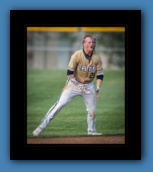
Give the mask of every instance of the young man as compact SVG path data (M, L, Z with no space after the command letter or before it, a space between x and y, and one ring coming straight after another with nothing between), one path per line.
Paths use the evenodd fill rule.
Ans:
M76 96L81 96L83 99L86 106L88 112L87 117L87 122L88 126L87 131L88 135L100 135L103 133L97 133L96 130L96 95L99 96L100 88L101 85L103 80L104 75L103 72L102 61L99 55L97 55L95 51L96 41L92 36L88 35L86 35L83 39L82 43L83 47L83 49L77 51L72 55L68 66L67 75L68 79L66 84L59 99L54 106L52 106L46 115L43 119L41 124L33 131L33 136L39 136L40 133L46 128L49 123L57 114L60 110ZM96 75L96 94L94 87L93 80Z

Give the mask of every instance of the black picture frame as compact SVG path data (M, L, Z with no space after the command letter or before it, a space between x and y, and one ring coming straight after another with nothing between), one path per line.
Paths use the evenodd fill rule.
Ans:
M10 10L10 160L141 160L141 10ZM126 120L125 125L126 129L125 138L125 144L116 145L116 144L107 145L103 144L89 145L68 145L64 144L60 145L30 145L26 143L27 139L26 132L26 123L27 119L26 115L27 111L26 106L27 100L26 96L27 63L26 40L26 26L120 26L125 27L125 80L125 112Z

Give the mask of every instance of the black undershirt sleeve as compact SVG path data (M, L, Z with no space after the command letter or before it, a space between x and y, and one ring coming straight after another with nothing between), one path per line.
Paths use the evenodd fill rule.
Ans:
M74 71L67 70L67 75L71 75L75 72Z
M97 75L97 79L99 79L103 80L104 76L105 75Z

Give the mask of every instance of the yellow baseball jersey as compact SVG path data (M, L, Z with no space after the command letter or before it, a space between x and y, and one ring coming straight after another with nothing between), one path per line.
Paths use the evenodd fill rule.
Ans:
M87 83L92 82L96 74L97 75L103 75L103 72L102 61L99 55L97 55L94 51L90 60L90 61L86 58L84 53L83 50L78 50L72 55L70 61L68 65L68 70L73 71L74 71L74 75L77 81L81 82L82 83Z

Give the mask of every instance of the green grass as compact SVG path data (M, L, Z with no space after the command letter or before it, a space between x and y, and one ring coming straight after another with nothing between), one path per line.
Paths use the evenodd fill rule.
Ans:
M66 82L66 70L55 70L29 69L27 73L27 136L28 138L32 137L32 133L35 128L40 124L41 120L47 112L52 105L57 101ZM103 83L101 87L100 95L101 97L97 104L97 132L101 132L106 135L125 135L125 114L124 109L125 105L124 72L125 71L105 71L105 75ZM60 111L57 115L48 125L45 130L41 133L40 137L67 137L72 136L74 137L79 136L83 136L87 135L87 113L85 105L82 98L78 96L76 97Z

